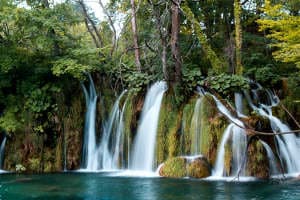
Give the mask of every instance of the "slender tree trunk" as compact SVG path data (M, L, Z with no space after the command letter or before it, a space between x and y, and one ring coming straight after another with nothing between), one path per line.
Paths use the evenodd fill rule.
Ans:
M218 74L222 72L224 72L224 63L220 60L215 52L211 47L207 38L202 29L200 24L196 19L193 13L186 3L181 6L181 7L184 12L185 16L186 16L187 20L189 20L193 26L195 33L201 44L203 50L206 55L212 66L213 71Z
M161 19L161 14L158 7L156 7L152 1L153 0L148 0L148 1L152 7L153 12L156 20L156 27L158 31L160 39L161 46L162 48L161 56L163 75L164 73L164 79L167 81L169 81L169 76L167 66L167 45L168 47L167 40L167 34L165 30L164 32L164 28Z
M82 9L84 17L85 17L86 21L86 25L88 26L87 21L88 22L90 23L93 30L97 38L98 44L98 46L102 47L103 45L102 38L99 33L97 29L95 24L88 14L86 7L83 1L81 0L77 2L80 4L80 5ZM88 27L86 28L89 30L92 30ZM90 31L88 32L92 33ZM91 35L92 37L94 36L92 35ZM97 46L96 43L95 45Z
M162 53L161 58L162 62L162 66L164 77L164 78L167 82L169 80L169 76L167 66L167 45L165 39L164 39L161 41L162 45Z
M170 78L174 83L180 83L181 81L182 75L181 68L182 64L181 59L179 44L179 40L180 22L180 12L179 8L180 2L182 0L173 0L172 2L171 9L172 13L171 14L171 21L172 25L171 30L171 47L172 55L174 62L174 74L173 72Z
M133 37L134 47L135 57L135 61L136 67L139 72L141 72L141 71L140 54L138 42L138 37L137 30L136 17L135 0L130 0L131 6L132 16L131 20L132 28Z
M112 42L112 44L111 57L113 53L116 49L117 47L117 35L116 31L112 18L109 13L105 8L102 2L102 0L99 0L99 3L104 12L108 19L108 21L112 29L113 33Z
M242 58L241 52L242 44L242 36L241 19L241 7L240 0L234 0L234 10L235 28L235 33L236 53L236 66L235 73L240 75L243 73Z
M100 46L94 34L89 25L88 20L87 18L84 19L86 27L89 33L92 38L94 43L97 48L100 48Z

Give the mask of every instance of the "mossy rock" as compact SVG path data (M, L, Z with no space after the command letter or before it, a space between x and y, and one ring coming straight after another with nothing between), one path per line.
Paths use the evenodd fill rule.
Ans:
M240 119L247 125L247 126L252 128L256 130L256 131L260 131L271 132L271 127L269 119L263 116L262 116L255 112L252 112L250 116L245 118Z
M166 160L166 161L161 168L159 172L159 175L165 177L179 178L187 176L186 161L186 159L182 157L174 157Z
M207 160L206 158L197 158L187 165L187 172L189 177L196 178L205 178L211 175L211 169L210 165Z
M264 179L269 177L269 161L267 155L267 153L261 142L257 139L253 139L250 144L248 148L247 161L247 166L246 171L247 169L247 175L252 176L254 176L258 178L264 178Z

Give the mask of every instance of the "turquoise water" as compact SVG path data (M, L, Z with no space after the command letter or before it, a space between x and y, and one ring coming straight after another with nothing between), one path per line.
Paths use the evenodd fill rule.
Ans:
M208 181L188 179L147 178L138 177L112 177L105 173L61 173L57 174L31 175L0 174L0 200L10 199L14 200L29 199L51 199L94 200L98 199L107 200L141 200L145 199L154 200L173 200L198 199L237 200L250 199L254 200L265 199L283 199L300 200L300 181L284 181L286 182L272 181L234 182L218 181Z

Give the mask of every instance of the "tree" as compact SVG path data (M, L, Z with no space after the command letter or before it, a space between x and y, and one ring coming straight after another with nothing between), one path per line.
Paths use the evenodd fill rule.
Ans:
M273 5L270 0L265 0L265 6L263 10L266 15L261 19L257 20L260 26L260 30L268 33L267 37L273 39L272 46L276 49L273 53L274 58L279 61L290 63L295 63L298 68L300 68L300 16L295 14L299 13L299 8L297 13L294 9L289 11L287 7L282 4Z
M131 22L133 37L134 48L135 56L135 61L136 67L139 72L141 72L140 54L139 46L138 41L137 25L136 20L136 15L135 0L130 0L131 6Z
M181 82L182 74L181 67L182 69L181 53L180 55L179 41L180 23L180 6L181 0L173 0L171 6L171 24L172 22L171 29L171 47L172 55L174 62L174 72L170 72L172 73L170 78L172 83L179 83Z
M242 45L242 37L241 18L241 5L240 0L234 0L234 10L235 28L235 49L236 47L235 53L236 61L235 65L236 65L235 69L235 73L239 75L242 75L243 71L242 60L242 51L241 53Z
M168 16L169 15L169 11L167 3L163 6L164 8L161 12L161 10L159 5L155 4L154 3L152 0L148 0L148 1L151 6L153 14L154 19L155 17L155 22L156 28L158 32L160 41L161 49L161 56L162 68L164 76L164 78L167 82L169 79L168 67L167 60L167 53L169 36L167 31L168 29L168 25L166 26L164 26L164 22L162 18L162 16L163 14Z
M210 62L215 73L219 73L223 71L224 71L223 63L220 60L217 56L215 52L211 47L211 46L208 41L206 36L203 32L201 28L200 22L197 21L193 13L186 3L182 7L183 10L188 21L189 20L190 21L194 29L194 31L201 44L202 48L205 53L205 54Z
M83 1L84 0L79 0L78 2L82 9L82 11L84 18L86 27L92 38L96 47L98 48L102 48L103 46L103 40L97 29L96 25L92 18L90 17L87 9Z

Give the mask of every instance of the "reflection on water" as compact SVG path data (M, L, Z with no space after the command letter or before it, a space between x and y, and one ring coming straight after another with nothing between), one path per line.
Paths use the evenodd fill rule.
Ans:
M151 178L135 177L111 177L109 173L65 173L63 174L30 175L0 174L0 200L13 199L51 199L94 200L98 199L109 200L166 200L199 199L232 200L255 199L257 200L262 199L288 199L295 200L300 198L300 181L272 182L263 181L241 182L211 181L206 180L184 179Z

